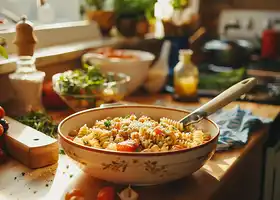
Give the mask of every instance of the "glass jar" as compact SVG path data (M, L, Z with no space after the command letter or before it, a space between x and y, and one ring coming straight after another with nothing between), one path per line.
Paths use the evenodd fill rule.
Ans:
M41 102L42 88L43 82L45 76L45 72L37 71L35 64L35 58L28 56L20 56L17 62L17 68L15 72L9 75L9 78L14 92L14 96L13 111L14 115L22 115L28 113L26 112L44 110Z
M193 52L190 50L180 50L179 55L179 61L177 65L175 66L174 71L174 96L177 100L190 101L197 100L197 94L199 79L199 75L198 68L192 63L191 58Z

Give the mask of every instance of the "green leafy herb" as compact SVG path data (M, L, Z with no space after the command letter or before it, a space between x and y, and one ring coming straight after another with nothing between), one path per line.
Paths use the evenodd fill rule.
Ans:
M35 129L53 138L57 138L57 129L58 127L56 123L54 123L54 122L50 116L45 113L41 112L30 111L27 115L26 115L18 117L15 119L22 123Z
M59 152L59 154L64 155L65 155L65 151L62 149L60 149Z
M104 124L108 129L111 125L111 122L112 121L108 120L104 122Z
M91 94L95 92L97 92L101 85L105 84L104 83L109 81L101 72L98 66L90 66L86 64L85 64L83 69L79 69L72 71L67 71L62 74L59 79L58 82L59 87L61 92L65 94Z

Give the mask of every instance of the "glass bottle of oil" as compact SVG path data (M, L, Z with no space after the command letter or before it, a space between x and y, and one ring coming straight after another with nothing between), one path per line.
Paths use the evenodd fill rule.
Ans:
M179 61L177 65L175 66L174 71L174 96L173 94L174 99L181 101L197 101L197 94L199 78L199 74L197 66L193 64L191 60L192 54L193 52L190 50L180 50L179 55Z

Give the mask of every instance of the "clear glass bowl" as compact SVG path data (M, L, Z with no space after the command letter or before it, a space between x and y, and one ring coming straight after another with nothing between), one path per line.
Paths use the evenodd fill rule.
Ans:
M93 93L87 94L72 94L62 93L61 86L58 81L62 73L55 74L52 78L53 85L53 89L68 106L75 111L79 111L91 108L99 107L101 104L108 103L113 103L122 100L126 96L127 92L127 86L130 80L130 76L122 73L117 73L109 72L104 74L111 80L115 80L103 84L96 88Z

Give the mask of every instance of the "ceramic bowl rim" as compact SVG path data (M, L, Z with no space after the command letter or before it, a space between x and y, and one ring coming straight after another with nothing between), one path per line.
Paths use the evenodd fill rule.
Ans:
M145 61L152 61L155 59L155 55L147 51L138 50L128 49L118 49L123 51L126 53L131 53L135 55L136 53L140 54L145 55L138 60L135 60L115 58L106 58L106 57L99 54L94 51L89 52L84 54L83 57L83 61L89 61L92 59L99 59L107 62L108 63L137 63Z
M161 152L123 152L104 149L100 149L86 146L76 143L68 138L62 134L61 129L64 123L70 119L74 117L76 117L84 113L93 112L97 110L109 110L117 108L148 108L161 109L177 111L182 112L188 112L187 110L172 108L165 107L161 106L147 105L119 105L121 106L116 106L101 108L94 108L81 111L75 113L70 115L61 121L58 126L58 132L59 138L71 145L82 149L87 151L92 152L107 154L123 156L151 156L149 157L158 156L171 155L175 154L179 154L196 150L204 147L216 141L220 134L220 129L218 125L213 121L207 118L203 119L206 120L213 125L217 130L217 135L205 143L192 148L171 151Z

